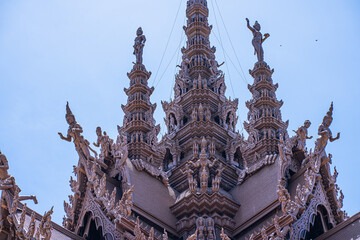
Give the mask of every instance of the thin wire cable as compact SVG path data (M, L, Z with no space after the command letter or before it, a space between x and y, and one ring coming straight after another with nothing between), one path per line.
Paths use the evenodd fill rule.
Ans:
M234 68L237 72L243 81L247 85L248 83L243 77L241 73L238 69L237 67L232 60L230 56L224 48L225 53L229 59ZM219 44L221 44L221 43L215 32L213 32L214 35Z
M228 31L223 19L220 9L218 5L217 0L214 0L219 13L221 19L225 30L230 43L233 51L234 53L240 68L243 75L242 77L244 78L247 83L248 83L246 76L244 73L243 69L241 65L240 61L236 52L233 44Z
M175 64L174 73L173 76L175 76L177 68L177 64L176 63L180 62L179 61L180 51L177 51L177 56ZM171 89L169 99L171 99L171 98L175 84L175 81L173 81L173 85ZM186 16L184 16L183 24L185 25L186 20ZM181 37L182 40L184 33L184 32L183 30Z
M161 60L157 70L154 78L152 82L152 86L153 85L156 79L158 74L164 58L166 52L172 35L176 21L177 21L178 16L182 3L183 0L181 0L176 14L175 19L172 26L169 37L168 38L163 54L161 58Z
M177 64L176 63L180 62L179 61L180 51L178 51L176 59L175 66L173 76L175 76L177 68ZM175 81L177 80L173 81L173 83L172 87L170 91L170 95L169 98L170 100L175 86ZM175 96L174 97L175 99Z
M223 51L225 61L227 61L226 58L227 53L226 52L223 45L221 37L221 33L219 28L219 24L218 23L216 14L213 2L213 0L211 0L213 10L215 19L217 25L217 29L219 34L220 44ZM233 95L235 99L235 94L230 73L228 66L228 64L226 64L226 67L227 69L230 82L230 84L233 94ZM243 134L243 127L241 124L241 131ZM237 114L239 118L239 119L241 123L241 119L239 114ZM229 56L230 61L232 62L231 58ZM216 35L215 33L214 31L214 35ZM235 68L236 68L234 64L233 64ZM241 77L241 74L240 75Z
M172 62L176 54L180 49L180 47L183 41L183 35L176 50L172 56L170 60L163 73L156 84L155 87L156 88L162 79L167 70L169 66Z
M222 48L224 55L224 59L226 63L227 61L225 51L222 43L221 34L219 27L219 24L218 23L216 14L213 2L213 0L211 0L213 10L216 23L218 32L219 34L220 40L220 44ZM228 64L225 64L228 72L230 83L231 88L233 93L234 98L235 96L235 94L232 84L230 73L228 66Z

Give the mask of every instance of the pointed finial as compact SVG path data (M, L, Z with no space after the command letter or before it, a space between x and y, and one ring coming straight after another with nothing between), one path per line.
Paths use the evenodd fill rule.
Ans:
M327 113L328 116L332 116L333 110L333 102L331 102L331 105L328 112Z
M67 100L66 109L66 118L70 116L73 116L74 118L74 116L69 106L69 102Z
M331 106L330 106L329 110L325 116L324 115L323 121L328 120L328 119L331 120L333 119L332 114L333 116L333 102L331 102Z

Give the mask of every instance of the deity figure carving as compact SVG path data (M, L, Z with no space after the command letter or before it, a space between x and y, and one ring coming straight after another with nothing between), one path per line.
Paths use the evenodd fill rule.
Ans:
M146 41L146 37L143 35L143 31L141 27L140 26L137 30L137 37L135 38L134 47L134 51L133 53L136 57L136 63L142 64L143 60L143 56L142 58L143 53L143 49Z
M11 226L16 219L15 216L19 202L27 200L33 200L35 204L38 204L36 196L32 195L28 196L18 196L21 191L20 187L15 184L15 178L8 173L9 166L8 161L5 155L0 152L0 190L2 190L1 198L1 202L9 209L7 210L3 207L1 207L0 212L0 230L4 225L4 221L8 221Z
M215 238L215 233L214 220L210 217L209 216L206 220L207 236L207 240L214 240Z
M281 171L280 169L281 178L284 180L288 178L289 176L289 167L291 164L292 150L291 145L289 140L284 140L284 138L281 134L280 136L279 148L279 152L281 161Z
M188 183L189 185L189 189L191 193L195 193L196 191L197 183L195 179L193 177L194 171L192 169L191 170L189 165L188 162L185 166L185 170L184 172L181 168L180 170L182 174L187 174Z
M198 116L197 110L198 109L194 108L191 114L192 118L192 121L197 121L197 114Z
M201 74L199 74L197 80L198 88L200 89L205 88L205 84L204 86L203 83L202 79Z
M204 240L205 238L205 221L203 217L198 217L196 221L196 227L197 227L196 229L198 233L197 240Z
M222 228L220 236L221 240L231 240L224 232L224 228Z
M218 64L218 63L215 59L215 55L210 55L208 58L205 54L204 57L208 63L210 67L209 69L213 77L217 77L220 73L220 72L222 72L217 69L224 64L224 62L220 64Z
M215 153L216 149L214 141L213 140L209 146L209 156L211 157L215 157Z
M221 175L225 168L221 162L219 165L219 166L216 171L217 173L214 179L213 178L212 187L213 192L218 192L220 187L221 177Z
M126 165L126 161L128 157L128 150L127 146L126 137L124 136L118 135L116 142L115 144L114 142L112 149L112 153L115 159L115 169L119 171L122 178L122 182L127 183L128 181L127 176Z
M0 152L0 190L9 190L13 191L18 187L15 182L15 178L8 173L9 165L6 156Z
M229 116L229 130L234 131L235 131L235 124L234 117L233 113L230 113Z
M199 154L199 147L196 141L194 141L193 146L193 158L198 158Z
M189 65L193 59L194 56L189 59L189 58L186 52L185 53L185 49L182 49L182 60L181 65L177 65L177 67L179 67L181 69L184 76L187 77L189 76Z
M76 150L81 158L83 158L86 160L90 161L94 161L95 159L92 155L91 157L90 151L92 151L95 155L96 157L97 153L90 147L90 143L84 138L84 136L80 134L83 132L81 125L76 122L75 117L71 111L70 106L69 108L69 104L67 101L66 110L66 120L69 125L69 129L65 138L62 133L58 133L61 139L70 142L73 140Z
M195 89L197 88L197 81L194 77L192 84L193 82L192 88Z
M312 136L309 137L307 134L308 133L307 129L310 127L311 123L309 120L306 120L304 123L304 125L298 128L295 132L297 136L296 135L297 144L297 148L301 150L305 151L306 141L308 139L312 139Z
M223 96L225 93L226 88L225 84L221 84L219 90L220 95Z
M315 144L315 152L317 153L322 152L325 148L329 139L330 142L332 142L340 138L340 134L339 132L335 138L333 138L332 133L329 127L331 124L333 119L332 115L333 113L333 103L331 103L329 110L325 116L324 116L322 124L319 126L318 133L319 137L316 139Z
M257 57L259 63L260 62L264 61L264 52L262 47L262 43L270 36L268 33L264 34L264 39L260 31L261 28L259 23L256 20L255 23L252 28L249 23L249 19L247 17L246 19L247 23L247 27L250 29L253 34L252 44L254 48L254 56L256 53Z
M208 182L209 174L209 167L212 168L217 161L217 159L216 159L212 162L207 158L206 153L206 145L207 143L204 136L201 143L201 152L200 157L195 163L193 162L189 162L196 168L200 167L199 173L200 177L200 180L201 192L204 193L207 191Z
M179 97L181 94L181 87L177 84L175 84L174 88L175 98Z
M169 132L172 132L176 130L177 128L176 124L175 123L175 118L172 113L171 115L170 113L169 120Z
M89 180L87 184L89 187L95 191L95 189L99 184L99 180L96 173L96 166L97 165L93 164L90 171L90 177L88 177Z
M99 160L103 163L105 158L110 156L112 150L111 149L113 142L113 140L109 138L109 137L104 130L103 134L100 126L96 128L96 133L98 137L96 144L94 141L94 146L99 147L101 148L101 152L99 156Z
M210 121L211 117L211 111L208 109L206 109L205 114L205 119L208 123Z
M154 240L154 229L153 226L150 230L148 240Z
M204 109L201 103L199 106L198 113L200 122L201 121L203 121L204 117Z

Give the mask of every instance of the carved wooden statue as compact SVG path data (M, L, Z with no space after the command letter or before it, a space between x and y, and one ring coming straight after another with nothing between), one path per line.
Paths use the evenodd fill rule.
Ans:
M105 158L110 156L111 152L111 148L113 143L113 140L109 138L109 137L104 130L103 134L100 126L96 128L96 133L98 137L96 144L94 141L94 146L99 147L101 148L101 152L99 156L99 158L100 162L104 164L104 160Z
M221 175L223 171L225 168L221 162L220 164L217 170L216 169L217 173L214 179L213 178L212 187L213 192L218 192L220 187L221 177Z
M190 192L195 193L196 191L197 183L195 179L194 180L193 175L194 171L190 169L189 164L186 164L185 166L185 170L184 172L181 168L180 170L182 174L187 174L187 176L189 187Z
M146 37L143 35L143 31L141 27L139 27L137 31L137 36L135 39L134 47L134 51L133 53L136 57L136 63L142 64L143 60L143 56L142 58L143 53L143 49L146 41Z
M65 138L62 133L58 133L61 139L70 142L73 140L77 152L78 152L79 156L84 158L84 159L92 161L96 159L94 157L90 155L90 149L95 155L96 157L97 153L92 149L91 150L90 144L81 134L83 131L82 127L76 122L75 117L72 113L68 103L67 101L66 110L66 120L69 125L69 129Z
M340 138L340 134L339 132L335 138L333 138L332 133L329 127L331 125L333 118L332 119L333 108L333 104L332 102L329 110L325 116L324 116L322 124L319 126L318 133L319 137L316 139L315 144L315 152L320 152L324 150L327 144L328 140L331 142L332 142Z
M207 191L208 182L209 174L209 167L212 168L217 161L217 159L216 159L212 162L207 158L206 153L206 147L207 143L205 137L203 137L201 144L201 152L200 157L195 163L193 162L189 162L196 168L200 167L199 173L200 177L200 181L201 191L203 193Z
M312 139L312 136L309 137L307 134L308 133L307 129L310 127L311 123L309 120L306 120L304 123L304 125L300 127L295 131L293 131L297 134L296 138L297 142L297 148L301 150L305 151L306 140L308 139Z
M264 39L260 31L261 28L259 23L256 20L255 23L252 28L249 23L249 19L247 17L246 19L247 23L247 27L252 31L253 35L252 45L253 45L255 51L254 52L254 56L256 53L258 61L259 62L264 61L264 52L262 47L262 43L270 36L268 33L264 34Z

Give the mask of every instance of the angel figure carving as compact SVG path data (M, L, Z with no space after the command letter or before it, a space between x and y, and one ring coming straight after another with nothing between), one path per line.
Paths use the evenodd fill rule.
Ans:
M99 160L103 162L104 158L110 156L111 152L111 147L113 143L113 140L109 138L109 137L104 130L103 134L102 131L101 127L97 127L96 129L96 133L98 137L97 142L95 142L93 143L95 147L99 147L101 148L101 152L99 156L100 159Z
M70 142L73 140L76 150L78 153L80 157L82 157L87 160L94 161L95 159L92 155L91 157L90 151L92 151L97 157L97 155L96 151L91 148L89 143L84 137L81 133L83 132L81 125L76 122L75 117L72 112L69 106L69 104L67 101L66 110L66 120L69 125L67 135L65 138L61 132L58 133L61 139Z
M307 129L310 127L311 123L309 120L306 120L304 123L304 125L299 127L298 130L294 131L297 135L296 140L297 138L297 147L302 150L305 150L306 142L307 139L312 139L312 136L310 136L309 138Z
M247 17L246 19L247 23L247 27L250 29L253 34L252 44L254 48L254 56L256 53L257 57L259 63L260 62L264 61L264 52L262 47L262 43L270 36L268 33L264 34L264 39L262 34L260 31L261 27L259 23L256 20L255 23L252 28L249 23L249 19Z
M337 136L334 138L332 135L332 133L329 127L331 124L333 120L332 113L333 115L333 104L332 102L329 110L325 116L324 116L322 124L320 125L318 129L318 133L319 137L316 139L315 144L315 152L318 153L325 149L326 146L328 141L332 142L340 138L340 133L337 133Z
M204 57L209 64L210 66L210 71L212 75L212 76L216 76L221 72L217 69L222 66L225 62L224 62L220 64L215 60L215 56L214 55L210 55L208 58L205 54Z

